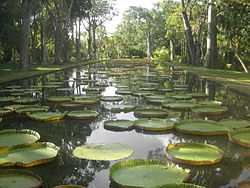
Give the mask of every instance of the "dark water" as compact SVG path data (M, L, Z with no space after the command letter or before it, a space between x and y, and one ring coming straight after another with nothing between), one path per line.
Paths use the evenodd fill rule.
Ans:
M222 148L225 152L225 156L222 162L216 165L201 167L197 167L182 165L179 166L191 169L191 175L190 182L196 184L205 186L209 188L236 188L241 181L250 181L250 151L237 145L230 143L226 137L220 136L205 137L185 135L173 131L162 134L153 134L133 131L119 132L108 131L103 128L103 124L105 120L124 119L135 120L133 112L127 113L115 113L105 110L104 106L112 104L103 102L99 105L90 108L98 110L100 115L95 121L90 122L66 120L54 123L41 123L18 116L13 116L6 118L0 125L0 129L6 129L15 128L19 129L24 128L32 129L39 132L41 136L41 141L46 141L54 143L61 148L60 154L56 160L47 164L28 169L42 177L45 187L51 187L62 184L75 184L84 185L89 188L102 188L115 187L115 185L110 185L109 174L109 167L116 162L89 161L77 159L72 156L72 152L75 147L81 145L88 143L123 143L128 145L133 148L135 152L130 159L158 159L166 162L165 149L169 143L188 142L196 142L213 144ZM141 82L143 88L145 81L155 82L155 69L144 66L133 68L107 69L101 66L98 70L111 72L119 71L125 73L130 73L130 76L126 75L116 77L105 74L95 74L92 70L97 70L94 68L89 69L85 67L35 78L13 83L13 85L20 85L24 88L31 88L32 86L43 85L56 81L71 80L64 83L64 87L71 87L75 95L85 95L84 88L91 86L95 86L95 83L76 85L74 78L85 78L96 80L100 83L108 85L102 94L107 96L114 95L118 85L128 85L131 89L137 87ZM189 84L189 92L204 92L208 93L211 100L218 100L223 102L230 110L226 117L241 118L247 113L249 104L249 97L240 95L223 87L213 82L202 80L195 76L187 73L173 74L171 77L179 84ZM57 92L52 88L30 94L42 101L48 96L53 95L71 95L73 93L62 92ZM129 96L124 96L124 101L115 103L142 104L146 102L141 98ZM91 73L87 73L90 69Z

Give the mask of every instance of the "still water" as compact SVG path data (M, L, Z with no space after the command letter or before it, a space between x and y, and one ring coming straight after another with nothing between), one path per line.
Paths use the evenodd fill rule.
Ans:
M190 182L199 185L203 185L209 188L236 188L240 182L246 181L250 181L250 151L237 145L230 143L226 137L220 136L205 137L185 135L173 131L160 134L154 134L142 131L138 132L134 130L130 131L120 132L109 131L104 129L103 125L106 120L124 119L133 120L137 119L133 112L125 113L112 113L104 107L114 104L122 104L145 105L148 103L141 97L136 97L129 95L124 95L124 100L121 102L102 102L96 106L88 107L97 110L100 114L96 120L91 122L65 120L58 122L46 123L36 122L20 116L12 116L4 119L0 126L0 130L13 128L20 129L31 129L40 133L42 141L52 142L61 148L60 153L57 159L47 164L35 167L29 169L43 178L45 188L50 188L57 185L64 184L76 184L83 185L89 188L107 188L116 186L110 183L109 176L109 167L116 162L89 161L77 159L72 156L73 149L81 145L88 143L121 143L126 144L134 149L134 153L129 159L158 159L164 161L168 160L165 154L166 146L171 143L188 142L196 142L213 144L218 146L225 151L225 156L222 162L216 165L204 167L196 167L185 165L179 165L191 170L191 175ZM108 67L99 65L99 67L83 67L47 75L12 83L12 85L19 85L23 88L32 88L47 85L56 82L63 81L62 88L70 88L73 90L58 92L55 88L43 87L37 91L26 95L41 99L41 103L46 104L46 97L54 95L86 95L86 88L90 87L95 88L100 86L104 89L101 94L105 96L114 96L118 87L127 87L132 90L136 90L140 87L144 87L149 82L159 83L162 86L160 82L165 79L174 81L177 84L183 84L188 85L188 92L206 92L209 96L209 100L217 100L228 106L229 110L226 117L235 118L243 118L248 111L249 101L249 97L241 95L225 88L220 85L210 81L202 80L196 76L183 72L173 73L162 76L154 68L146 66L138 66ZM192 115L184 115L183 118L192 118ZM1 92L2 97L7 93ZM90 80L84 83L83 80Z

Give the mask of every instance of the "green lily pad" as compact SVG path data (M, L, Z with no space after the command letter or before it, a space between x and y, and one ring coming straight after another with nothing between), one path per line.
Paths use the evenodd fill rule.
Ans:
M135 96L140 97L145 96L143 97L153 95L154 93L147 91L135 91L137 92L133 92L132 95Z
M192 112L200 116L220 116L227 112L228 110L228 108L223 106L198 106L194 108L192 108Z
M53 187L54 188L85 188L85 187L78 185L60 185Z
M118 89L115 93L119 95L131 95L132 93L132 91L128 89Z
M192 93L189 95L191 95L193 99L205 99L209 96L207 94L203 93Z
M173 99L178 100L191 100L192 98L193 97L189 94L184 95L186 94L182 95L176 95L172 96Z
M205 187L192 184L182 183L180 184L168 184L163 186L149 187L145 187L148 188L205 188Z
M167 108L172 110L181 111L192 111L190 110L196 106L197 105L193 103L181 102L182 103L177 102L179 103L166 103L162 104L162 107Z
M219 121L219 124L222 126L227 128L231 131L244 128L250 127L250 122L245 120L238 120L230 119L226 120L227 119Z
M84 105L94 105L98 104L99 100L99 99L98 97L88 96L82 96L78 97L75 97L74 99L74 103L76 103Z
M216 122L215 121L197 120L185 120L176 124L175 128L176 130L181 132L184 133L196 135L217 135L225 135L228 133L228 129L227 128L222 126Z
M140 120L136 120L134 125L135 125L136 128L141 129L147 131L166 131L171 130L174 126L174 122L169 119L138 119Z
M109 102L122 101L123 99L123 97L119 96L103 96L102 98L101 96L101 101Z
M170 92L174 92L174 89L170 88L161 88L157 90L160 92L164 92L165 93Z
M7 86L6 89L19 89L23 87L19 85L10 85L12 86Z
M28 107L19 108L16 110L14 111L17 113L25 114L30 112L34 113L35 112L45 112L49 110L49 107L47 106L26 106Z
M135 108L135 106L133 105L126 104L123 104L119 105L113 105L105 106L106 109L111 111L112 112L116 113L123 112L129 112L134 110Z
M134 111L134 115L137 117L142 118L164 118L168 116L168 113L165 111L161 109L144 108L143 108L138 108Z
M48 102L55 103L68 102L72 101L72 98L67 96L50 96L52 97L48 97L47 100Z
M33 98L17 98L19 99L15 99L13 102L17 104L33 104L37 102L38 102L38 100Z
M25 129L21 130L11 129L6 129L8 130L4 130L0 131L0 149L4 147L8 147L25 144L32 144L39 140L40 138L40 134L32 130Z
M166 99L166 96L164 95L148 95L150 96L145 96L146 100L150 101L151 100L162 100Z
M73 155L78 158L82 159L93 160L97 160L106 161L117 160L129 157L130 156L133 154L133 151L129 146L121 144L113 143L115 144L89 144L77 147L73 152Z
M66 114L68 115L65 115L69 118L74 119L84 120L88 120L95 119L99 114L98 112L91 110L80 110L78 111L72 111Z
M246 128L242 129L230 132L229 135L229 139L234 143L241 145L241 146L250 148L250 128Z
M158 89L153 87L142 87L144 88L139 88L138 91L142 91L151 92L158 91Z
M0 108L0 117L2 117L8 115L12 112L12 110L4 108Z
M12 104L14 105L5 106L4 109L8 109L9 110L14 111L24 108L30 108L38 106L39 105L29 105L25 104L27 105L17 104Z
M29 171L19 170L1 170L0 173L0 177L1 187L6 188L38 188L42 187L43 181L42 183L42 179L38 176Z
M65 115L65 114L58 112L36 112L32 113L27 113L27 116L32 119L34 120L41 121L46 121L44 122L53 121L58 121L63 119Z
M193 143L180 143L178 144L169 144L166 151L169 159L174 161L174 162L192 165L210 165L218 163L223 159L224 152L219 148L216 146L207 144Z
M152 187L166 185L166 184L181 183L186 180L189 176L189 171L175 166L176 165L167 165L159 161L153 160L129 160L127 161L122 161L115 164L111 167L110 171L110 175L112 180L119 185L123 187L131 187L137 188Z
M36 143L32 144L24 145L10 147L5 149L0 150L0 166L5 166L3 167L11 166L26 167L30 167L42 164L49 162L54 159L55 159L58 153L59 149L58 147L51 143Z
M104 122L104 128L108 130L124 131L133 129L134 123L133 121L127 120L110 120L112 121L108 121Z
M7 102L11 102L15 100L17 98L15 97L7 96L9 97L0 97L0 103Z

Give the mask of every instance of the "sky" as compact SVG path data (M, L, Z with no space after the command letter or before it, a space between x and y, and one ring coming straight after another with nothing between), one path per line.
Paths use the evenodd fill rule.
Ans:
M118 12L119 15L114 17L113 18L111 21L109 21L105 24L107 29L108 33L113 33L118 25L122 20L122 16L125 10L126 10L131 6L139 6L145 8L151 9L152 8L154 4L158 2L158 0L116 0L115 4L115 8Z

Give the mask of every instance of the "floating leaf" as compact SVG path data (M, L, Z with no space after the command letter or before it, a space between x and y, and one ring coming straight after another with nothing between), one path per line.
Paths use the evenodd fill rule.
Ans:
M176 124L176 127L175 125L176 130L181 132L184 133L198 135L225 135L228 133L228 129L213 121L199 120L185 120Z
M234 143L241 145L241 146L250 148L250 128L246 128L242 129L230 132L229 135L229 139Z
M68 113L67 112L67 117L73 119L85 120L89 120L94 119L99 115L98 112L91 110L81 110L77 111L72 111Z
M17 113L25 114L28 113L32 112L30 113L39 112L45 112L49 110L49 107L47 106L26 106L22 108L18 108L18 109L14 111Z
M227 119L219 121L219 124L222 126L227 128L232 131L238 129L250 127L250 122L245 120L236 120L230 119Z
M40 138L40 134L32 130L25 129L21 130L11 129L6 129L8 130L4 130L0 131L0 149L3 147L7 147L19 145L26 144L32 144L39 140Z
M58 112L36 112L32 113L27 113L27 116L32 119L34 120L41 121L46 121L44 122L51 121L58 121L63 119L65 115L65 114Z
M168 116L168 113L165 111L164 110L155 108L156 109L148 108L138 108L134 111L134 115L137 117L142 118L164 118Z
M205 188L205 187L192 184L182 183L180 184L168 184L163 186L149 187L145 187L148 188Z
M55 159L58 153L59 149L58 147L51 143L33 143L35 144L23 145L15 146L7 148L0 150L0 166L11 166L26 167L30 167L42 164L49 162L54 159Z
M174 161L174 162L186 164L195 165L210 165L218 163L222 160L224 153L221 149L216 146L207 144L191 143L178 143L180 144L176 144L172 145L173 144L168 145L167 150L167 155L169 159Z
M85 187L78 185L60 185L53 187L54 188L85 188Z
M177 111L192 111L190 110L196 106L197 105L193 103L183 102L180 103L180 102L176 103L164 103L163 102L162 107Z
M38 176L29 171L19 170L0 170L0 180L1 184L0 187L7 188L41 188L43 184L42 179Z
M115 164L111 167L110 171L110 175L113 181L119 185L125 187L131 187L137 188L152 187L166 185L166 184L181 183L189 177L189 171L177 167L173 165L167 165L159 161L153 160L129 160L127 161L122 161Z
M133 121L127 120L110 120L112 121L108 121L104 122L104 128L110 130L124 131L133 129L134 123Z
M68 102L72 101L72 98L67 96L50 96L52 97L48 97L47 100L48 102L55 103Z
M174 122L169 119L140 119L135 121L135 127L143 130L150 131L167 131L173 128L174 126Z
M123 97L119 96L104 96L100 98L102 99L100 100L107 102L120 101L124 100L123 99Z
M117 160L129 157L131 154L132 156L133 151L131 148L126 145L120 144L114 143L116 144L89 144L77 147L73 152L73 155L78 158L82 159L93 160L100 160L104 161Z
M223 106L209 105L210 106L200 105L202 106L198 106L194 108L192 108L192 112L200 116L220 116L227 112L228 110L228 108Z

